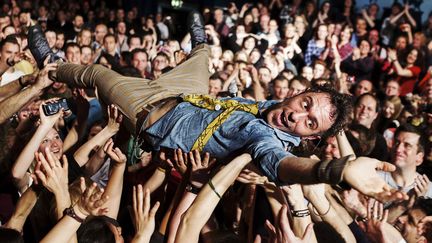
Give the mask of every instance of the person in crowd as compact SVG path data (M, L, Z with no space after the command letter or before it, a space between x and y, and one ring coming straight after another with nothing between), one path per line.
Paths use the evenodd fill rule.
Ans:
M42 1L23 0L2 3L0 12L0 242L18 240L48 242L232 242L421 242L432 241L432 213L430 209L431 135L432 80L430 76L431 21L419 22L420 11L414 3L372 3L364 7L353 1L323 1L318 8L315 2L271 0L239 5L235 2L203 8L204 22L196 12L185 18L185 14L168 7L161 9L131 2L123 6L117 1L54 1L48 5ZM53 96L66 97L66 102L60 101Z
M412 48L408 53L405 61L406 65L402 66L398 59L397 54L395 50L389 50L388 55L388 62L383 67L383 71L388 72L389 75L393 75L398 82L400 87L401 96L405 96L409 93L412 93L415 85L419 78L421 70L421 66L420 62L422 61L421 53L418 49Z
M305 62L307 66L310 66L317 59L319 59L326 46L326 39L328 35L328 28L326 24L322 23L323 24L319 24L316 28L316 32L314 38L309 41L305 53Z
M356 98L355 104L354 113L354 118L353 122L364 126L370 130L370 132L376 132L375 122L380 112L380 103L378 99L374 95L370 93L365 93ZM386 144L385 140L381 134L377 134L375 144L373 147L374 148L369 155L371 157L377 158L385 161L388 157L388 153Z

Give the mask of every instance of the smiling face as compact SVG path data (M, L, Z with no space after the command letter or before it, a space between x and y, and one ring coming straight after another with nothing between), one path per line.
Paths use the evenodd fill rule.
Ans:
M393 80L390 81L389 80L386 86L385 91L386 96L392 97L393 96L399 96L400 92L400 87L398 82Z
M336 108L331 103L330 95L326 93L305 92L284 101L271 107L266 114L266 119L269 125L280 130L296 136L304 137L318 135L326 131L331 127L335 120L332 114Z
M51 152L55 155L57 159L60 159L63 153L63 142L60 137L58 133L55 129L51 129L42 141L39 147L38 151L43 153L44 155L46 150L44 149L49 148Z
M373 122L376 118L378 114L377 109L377 105L376 100L369 95L364 95L366 96L361 97L361 99L356 105L354 111L354 118L356 122L360 124L369 128L371 127Z
M406 169L411 169L415 171L416 167L422 163L424 153L419 150L419 141L420 137L417 133L407 132L402 131L394 138L394 142L392 150L392 161L395 166L399 169L405 170Z
M411 50L407 57L407 64L414 65L417 59L418 55L418 51L414 49L412 50Z
M386 101L383 107L383 114L385 118L391 118L395 112L395 108L394 104L389 101Z
M369 93L371 92L373 88L373 84L368 80L361 80L357 85L355 89L354 95L357 97L365 93Z

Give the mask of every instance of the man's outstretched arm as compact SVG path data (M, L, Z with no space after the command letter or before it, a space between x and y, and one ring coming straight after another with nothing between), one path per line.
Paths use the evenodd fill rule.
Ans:
M12 96L7 99L0 102L0 124L2 124L8 119L16 112L20 110L23 106L36 97L42 94L42 89L39 88L35 86L30 86L30 87Z
M2 124L8 119L16 112L19 110L26 104L33 99L41 95L43 91L43 89L47 87L53 83L48 77L48 72L56 69L58 64L52 63L46 65L44 69L40 71L39 75L38 75L36 83L23 90L16 94L0 102L0 124Z
M385 182L377 173L377 170L388 171L395 171L395 166L386 162L382 162L378 160L366 157L360 157L356 159L345 157L340 159L321 161L306 158L286 157L280 163L278 169L278 177L281 182L286 183L290 183L311 184L318 183L337 184L341 182L345 182L355 189L366 195L383 202L408 199L406 194L391 188Z

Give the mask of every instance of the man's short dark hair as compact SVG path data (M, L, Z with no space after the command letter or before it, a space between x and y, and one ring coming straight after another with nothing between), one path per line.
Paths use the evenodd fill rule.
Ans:
M142 37L136 34L134 34L130 36L127 41L127 43L130 47L131 41L131 39L136 38L140 40L140 44L142 44L142 38L141 40Z
M75 47L79 49L81 53L81 49L80 47L77 43L73 42L70 42L66 44L65 48L66 52L69 48L75 48Z
M403 123L397 128L395 132L394 137L395 138L402 132L413 133L420 136L417 144L418 146L418 152L424 152L426 147L427 142L425 137L420 129L408 123Z
M152 61L156 59L156 57L160 56L163 57L168 61L170 60L170 57L165 52L159 51L161 52L158 52L154 58L153 57Z
M77 231L77 237L79 242L83 242L87 243L99 241L100 242L115 242L115 238L109 226L111 222L107 216L95 216L88 220L84 221Z
M209 79L212 80L220 80L222 83L222 80L220 76L221 74L219 72L215 72L217 73L212 74Z
M136 53L142 53L146 54L147 59L146 57L147 61L149 56L148 55L148 54L144 48L136 48L132 50L131 53L132 59Z
M19 46L18 40L16 39L15 35L7 35L9 36L5 36L7 37L3 39L0 43L0 50L2 50L3 46L7 43L9 43L14 44Z
M105 42L107 38L111 38L110 37L114 38L115 42L117 42L116 36L115 35L111 33L108 33L104 36L103 41Z
M335 110L331 112L330 117L335 120L331 127L326 131L321 134L319 134L323 140L331 136L336 135L339 131L343 129L348 122L349 121L349 117L352 111L352 103L350 95L339 93L335 89L325 86L313 86L304 92L327 93L330 97L331 103L335 108Z

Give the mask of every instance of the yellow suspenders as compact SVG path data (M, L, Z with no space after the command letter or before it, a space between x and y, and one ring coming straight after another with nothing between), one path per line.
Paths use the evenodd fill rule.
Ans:
M258 103L250 104L243 104L237 101L233 100L227 100L223 101L212 97L208 95L203 95L191 94L183 96L183 100L192 104L192 105L210 110L223 110L223 112L216 117L204 130L196 140L191 150L196 150L202 151L204 147L207 143L213 134L229 117L234 111L244 111L256 115L258 114Z

